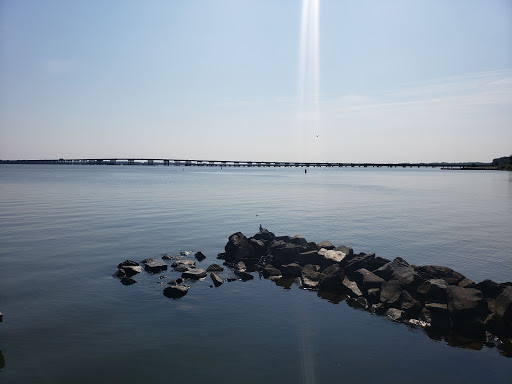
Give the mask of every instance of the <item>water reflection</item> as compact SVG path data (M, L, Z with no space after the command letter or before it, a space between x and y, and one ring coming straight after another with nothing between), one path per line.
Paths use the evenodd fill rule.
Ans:
M5 359L3 354L1 350L0 351L0 372L5 366Z

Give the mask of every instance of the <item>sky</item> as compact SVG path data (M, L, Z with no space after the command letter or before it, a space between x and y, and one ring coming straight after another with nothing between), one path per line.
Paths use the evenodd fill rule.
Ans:
M512 0L386 0L319 0L315 49L302 50L302 0L96 0L80 1L58 0L0 0L0 159L119 158L129 157L249 161L386 162L483 161L512 154ZM315 63L315 84L304 84L301 68ZM303 104L299 93L316 91L312 102Z

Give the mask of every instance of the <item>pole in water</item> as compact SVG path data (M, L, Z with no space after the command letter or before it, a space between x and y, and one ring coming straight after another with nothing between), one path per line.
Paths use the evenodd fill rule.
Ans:
M307 169L304 169L305 173L307 173Z

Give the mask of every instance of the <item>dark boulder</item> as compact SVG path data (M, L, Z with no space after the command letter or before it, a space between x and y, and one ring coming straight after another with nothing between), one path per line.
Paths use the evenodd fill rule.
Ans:
M466 278L465 276L459 273L448 267L431 265L424 266L420 266L415 268L416 272L425 280L436 279L441 279L445 280L447 284L452 285L456 285Z
M371 288L366 291L366 297L369 302L369 303L374 304L378 303L380 300L380 294L381 290L378 288Z
M262 240L255 239L250 237L249 242L250 246L254 249L255 255L256 256L263 256L267 254L268 243L267 243Z
M402 291L402 288L400 283L396 281L386 281L382 283L380 295L380 301L388 307L396 306L396 303L400 300L400 296Z
M118 268L119 269L124 267L125 266L139 266L139 263L132 260L125 260L117 266Z
M193 252L189 251L182 251L181 250L180 255L184 256L188 256Z
M351 297L357 297L362 296L362 293L356 282L351 280L346 276L345 276L343 280L341 285L343 293L347 294Z
M266 278L274 279L276 278L280 278L282 275L281 271L271 265L266 265L261 271L262 275Z
M191 269L193 269L188 266L183 264L180 264L174 268L174 271L179 272L185 272Z
M177 285L182 284L184 280L180 277L181 278L178 278L174 280L169 281L167 284L170 285Z
M453 328L467 335L479 337L483 334L484 329L483 325L488 313L487 301L485 300L481 291L471 288L464 288L456 286L449 286L446 288L447 296L447 306L450 313L450 317Z
M386 316L393 321L398 322L402 320L404 316L404 312L403 311L396 308L389 308L386 312Z
M120 278L122 279L120 280L123 285L131 285L136 283L136 280L133 279L129 277L122 277L124 278Z
M270 243L268 251L272 256L272 262L274 266L278 267L284 264L288 264L292 262L296 261L296 257L299 253L299 248L297 245L281 240L275 240Z
M213 272L211 272L210 275L211 278L215 287L217 287L223 284L223 280L217 274Z
M206 271L209 272L220 272L224 270L225 269L221 266L217 264L214 263L207 267Z
M302 274L302 268L299 264L295 263L289 263L291 264L286 264L280 267L280 271L281 271L284 278L291 278L300 277Z
M387 281L393 280L399 282L402 287L410 291L414 291L423 281L423 280L414 270L410 265L405 262L401 258L397 258L392 261L386 264L374 271L373 273Z
M171 267L178 271L177 268L181 267L185 267L189 269L192 269L196 267L196 265L194 261L192 260L177 260L171 264Z
M131 277L137 274L142 272L142 267L140 266L136 266L126 265L122 267L127 277Z
M234 266L234 270L239 272L243 272L247 271L247 267L245 263L242 261L238 261Z
M310 250L308 251L302 252L296 255L295 256L294 261L303 266L310 264L315 265L320 265L323 259L323 256L319 254L318 250Z
M148 272L153 273L157 273L167 269L168 267L166 263L162 261L152 260L145 263L145 270Z
M252 239L259 240L263 241L265 243L269 243L275 239L275 235L271 232L264 228L262 229L252 237Z
M180 298L186 295L188 291L188 287L183 285L168 285L163 291L163 293L166 297L176 299L176 298Z
M487 279L477 284L473 287L481 291L486 298L495 298L502 292L503 288L503 286L491 280Z
M178 255L166 254L161 257L164 260L175 260L180 259L181 256Z
M317 289L319 282L320 274L318 271L320 267L316 265L312 265L308 264L302 268L301 283L301 287L305 289Z
M206 257L203 253L199 251L194 254L194 256L198 261L202 261L207 258Z
M378 276L366 269L362 268L355 271L351 276L359 285L365 293L372 288L376 288L380 289L384 280Z
M153 262L156 260L152 258L147 258L142 260L141 259L140 263L143 264L151 262Z
M442 303L446 304L446 295L447 297L446 289L448 285L444 280L440 279L430 279L420 284L416 292L421 301L426 302L433 302Z
M465 288L476 288L476 285L474 281L470 279L466 278L465 278L457 284L459 286Z
M203 269L190 269L190 270L183 272L181 276L183 279L187 279L198 280L207 276L207 272Z
M418 316L422 309L422 307L420 303L412 297L408 291L405 290L401 292L398 302L398 308L402 310L404 314L404 316L410 319Z
M363 268L373 272L387 263L391 262L386 259L380 257L376 257L374 253L370 254L361 253L351 257L347 257L342 263L347 275L359 269Z
M229 237L227 244L225 246L225 256L226 260L232 260L237 261L237 260L254 258L255 254L254 250L249 243L248 239L241 232L237 232Z
M344 288L342 284L345 277L344 271L339 264L333 264L324 270L319 277L319 289L323 291L331 292L336 293L344 293Z

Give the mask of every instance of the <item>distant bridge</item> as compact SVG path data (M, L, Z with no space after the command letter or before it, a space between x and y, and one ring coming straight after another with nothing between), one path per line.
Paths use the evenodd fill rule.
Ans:
M466 169L478 167L480 169L489 165L485 164L453 163L352 163L330 162L289 162L267 161L241 161L219 160L180 159L158 158L75 158L67 159L62 158L58 159L0 160L0 164L39 164L84 165L127 165L131 166L140 165L154 166L158 165L171 166L198 166L221 167L353 167L400 168L449 168Z

